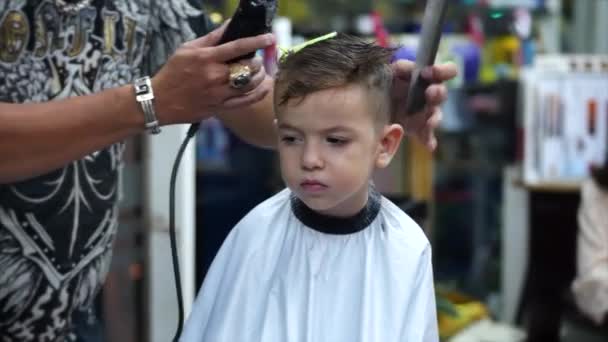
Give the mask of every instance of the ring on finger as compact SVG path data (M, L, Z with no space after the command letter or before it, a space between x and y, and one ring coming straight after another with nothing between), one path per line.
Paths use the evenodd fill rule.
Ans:
M252 77L252 71L250 67L243 64L235 63L229 65L229 85L233 88L239 90L243 88L248 85L251 81Z

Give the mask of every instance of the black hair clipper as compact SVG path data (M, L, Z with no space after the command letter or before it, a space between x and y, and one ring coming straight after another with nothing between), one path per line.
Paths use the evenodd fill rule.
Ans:
M412 76L406 106L406 111L407 115L413 115L423 110L426 103L426 98L425 94L426 90L431 83L420 75L423 68L434 64L441 37L443 22L444 22L447 8L448 0L427 0L422 26L422 30L418 50L416 56L416 64Z
M249 37L271 32L272 30L272 22L277 10L277 0L240 0L239 5L218 44L222 44L234 40L242 38ZM228 62L232 63L242 59L249 59L255 56L255 52L252 52L234 59Z

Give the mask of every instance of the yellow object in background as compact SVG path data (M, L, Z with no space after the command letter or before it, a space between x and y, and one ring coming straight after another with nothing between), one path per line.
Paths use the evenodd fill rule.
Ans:
M431 201L433 196L433 154L429 151L427 147L414 140L410 140L406 145L407 150L406 155L408 159L407 163L406 186L407 187L406 192L408 192L413 200L418 201Z
M480 76L481 83L492 83L502 79L514 79L518 77L518 72L522 64L521 49L521 43L518 37L511 35L493 38L484 45L481 71Z
M455 312L438 311L438 327L441 340L444 341L455 335L472 324L476 322L489 317L490 315L489 311L483 303L458 292L448 290L444 290L437 288L437 295L441 300L451 302L450 310Z
M455 304L454 307L458 314L454 316L442 313L438 314L438 322L440 338L443 340L451 337L470 325L489 316L487 308L480 302L469 302L471 303Z

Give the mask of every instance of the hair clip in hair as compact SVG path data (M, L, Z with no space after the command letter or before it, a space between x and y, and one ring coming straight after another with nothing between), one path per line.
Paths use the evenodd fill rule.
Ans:
M327 34L307 41L293 47L289 48L285 48L279 47L283 55L289 54L293 54L298 52L304 48L311 45L315 44L319 42L333 38L337 36L337 32L334 32Z

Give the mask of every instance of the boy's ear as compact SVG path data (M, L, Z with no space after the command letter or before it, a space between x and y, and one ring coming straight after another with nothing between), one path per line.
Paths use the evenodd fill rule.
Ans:
M376 159L376 168L384 168L388 166L398 149L402 140L404 133L402 126L398 124L391 124L384 127L381 133L380 147L380 151Z

